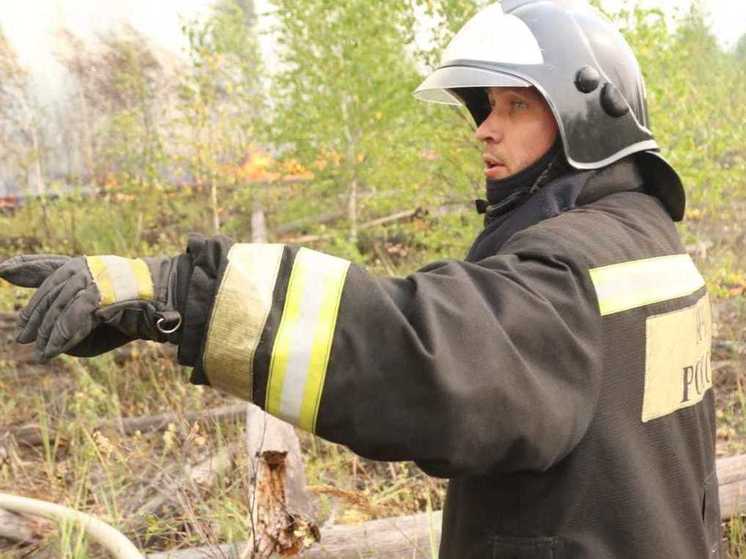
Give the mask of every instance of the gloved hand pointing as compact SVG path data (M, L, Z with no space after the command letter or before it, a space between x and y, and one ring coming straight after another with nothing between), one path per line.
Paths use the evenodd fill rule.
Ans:
M43 255L22 255L7 260L0 265L0 277L13 284L22 287L36 288L40 286L46 278L63 265L69 261L71 257L59 255Z
M175 299L177 280L177 258L158 257L141 259L131 259L114 256L63 257L46 255L34 256L25 255L12 258L0 264L0 277L16 285L27 287L41 286L20 314L17 342L22 343L36 342L35 351L40 358L49 359L61 353L85 356L97 355L135 339L146 339L160 341L176 341L181 322Z

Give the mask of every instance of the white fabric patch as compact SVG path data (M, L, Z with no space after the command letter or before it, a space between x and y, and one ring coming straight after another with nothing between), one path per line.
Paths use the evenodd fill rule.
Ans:
M647 422L670 414L681 409L695 405L701 401L712 386L711 354L712 324L709 298L706 294L695 305L676 311L648 317L646 323L646 342L645 385L642 408L642 422Z

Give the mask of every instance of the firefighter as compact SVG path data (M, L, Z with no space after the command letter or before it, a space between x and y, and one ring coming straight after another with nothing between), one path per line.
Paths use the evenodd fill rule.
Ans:
M195 369L193 379L255 402L277 417L375 460L413 460L428 474L449 479L440 552L441 559L528 558L719 558L719 504L714 452L715 426L710 355L712 324L705 283L681 243L673 223L684 217L685 195L677 173L660 155L648 122L644 84L634 54L613 26L583 1L505 0L476 14L450 42L442 63L415 92L423 100L465 105L474 118L484 150L487 199L478 203L486 223L465 260L436 262L403 279L378 278L346 260L301 247L236 243L224 237L191 237L184 255L152 258L18 256L0 265L0 276L19 285L39 288L21 314L19 343L33 343L46 360L58 354L95 355L138 338L178 344L178 361Z

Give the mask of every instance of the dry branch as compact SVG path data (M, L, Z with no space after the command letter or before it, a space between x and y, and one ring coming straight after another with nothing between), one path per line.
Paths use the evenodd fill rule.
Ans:
M186 466L181 477L167 480L159 490L159 494L151 498L140 507L135 514L137 518L142 519L148 515L161 515L165 507L177 505L181 494L188 492L197 493L198 489L208 488L215 484L220 477L228 471L232 464L233 457L237 450L236 446L223 447L220 452L193 466Z
M275 227L272 232L278 236L282 236L290 234L309 226L326 224L341 219L346 215L346 211L333 211L311 217L308 217L285 223Z
M138 431L142 433L163 430L171 423L176 423L182 421L190 422L200 420L230 421L243 419L246 414L246 405L242 403L234 405L224 406L207 410L182 414L170 413L148 416L124 418L102 422L94 426L93 430L114 430L123 435L131 435ZM41 427L36 424L30 424L11 430L10 434L18 444L31 447L41 445L44 439ZM54 439L56 435L55 431L50 430L48 435L50 439Z
M386 225L397 222L406 221L427 215L427 211L421 208L415 208L415 209L403 211L392 215L372 220L358 226L358 230L363 230L372 228L377 226ZM333 237L336 234L331 233L320 235L308 235L287 239L283 239L283 242L289 244L303 244L315 242Z
M348 212L344 211L334 211L300 219L275 226L273 230L274 235L281 238L309 226L328 224L329 223L344 218ZM443 205L427 211L421 210L422 215L428 214L434 216L439 216L456 213L462 213L472 206L459 201ZM411 217L410 212L419 210L415 209L402 212L366 223L362 227L371 227L397 221L402 219L401 214L406 219ZM307 238L318 240L323 237L317 236L309 236L307 237L298 237L298 239ZM295 242L295 239L286 239L286 242Z
M0 509L0 537L19 544L26 545L30 545L38 542L44 538L46 534L50 529L49 523L43 520L29 517Z

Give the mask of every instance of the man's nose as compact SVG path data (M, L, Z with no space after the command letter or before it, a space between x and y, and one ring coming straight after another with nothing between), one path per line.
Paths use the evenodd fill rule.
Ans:
M487 142L498 143L503 140L504 132L504 128L502 120L496 110L492 110L485 120L480 124L475 132L475 138L481 142Z

